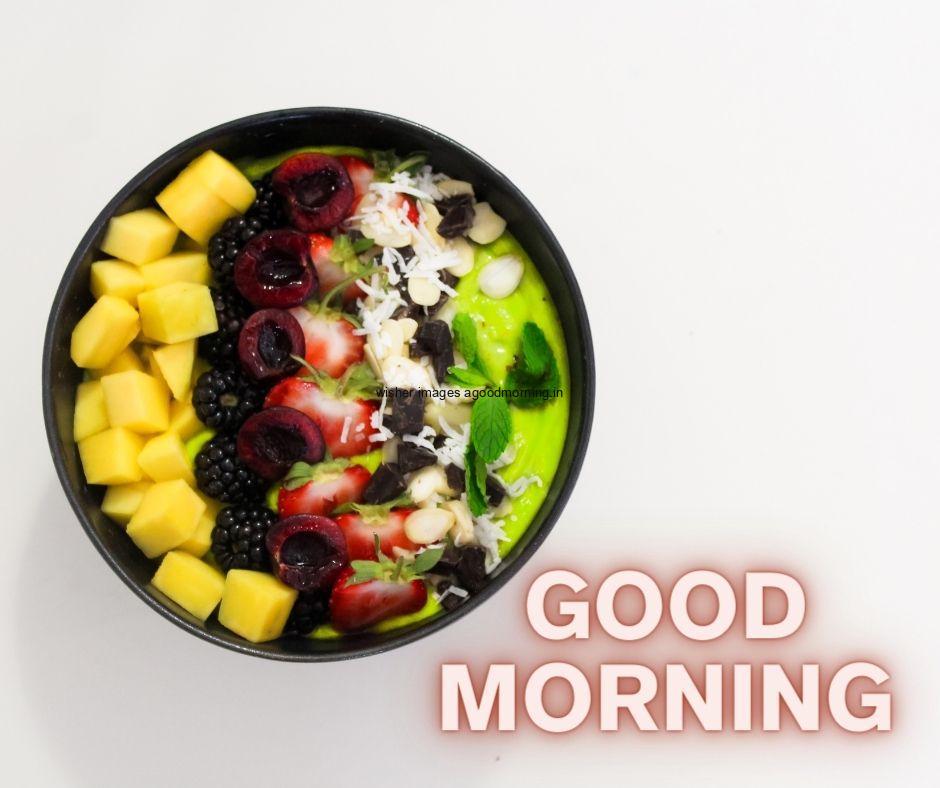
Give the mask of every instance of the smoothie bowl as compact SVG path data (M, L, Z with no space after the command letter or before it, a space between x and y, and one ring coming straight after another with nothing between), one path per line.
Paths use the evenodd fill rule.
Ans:
M43 350L44 415L56 468L71 503L95 546L124 581L154 609L199 637L235 650L275 659L318 661L362 656L409 642L452 622L491 595L531 556L554 523L579 473L589 434L594 392L593 356L586 312L569 263L542 218L505 176L453 141L408 121L360 110L302 108L251 116L206 131L170 150L130 181L96 219L74 254L55 298Z

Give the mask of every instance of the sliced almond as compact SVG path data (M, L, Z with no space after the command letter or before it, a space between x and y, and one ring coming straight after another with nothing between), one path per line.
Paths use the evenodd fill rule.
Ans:
M515 291L521 281L524 271L524 265L521 259L514 255L504 255L493 260L486 264L480 272L478 282L481 291L486 295L495 299L501 299L507 297Z
M475 205L474 222L467 234L470 239L477 243L486 244L494 241L501 236L506 227L506 221L492 210L488 202L480 202Z
M455 521L449 532L455 544L461 546L472 543L476 541L472 516L467 504L462 500L451 500L442 503L440 508L450 511L455 515Z
M387 387L391 388L414 389L431 389L431 380L426 368L414 360L399 356L391 356L381 362L381 376Z
M472 184L466 181L451 179L446 179L440 181L435 184L443 197L451 197L463 194L475 195Z
M377 334L369 337L368 346L372 351L376 360L381 361L390 357L404 355L404 336L402 328L397 320L390 319L383 322Z
M436 304L440 298L441 294L441 290L431 281L427 278L415 276L408 279L408 293L414 303L423 306L432 306Z
M433 465L421 469L415 472L408 484L408 493L414 502L420 504L426 501L436 494L442 494L450 492L445 472L441 466Z
M445 269L453 275L461 278L473 270L474 264L474 251L470 243L463 238L458 237L450 240L448 244L449 248L457 253L460 259L460 262Z
M404 525L404 530L407 537L416 544L430 544L440 541L447 533L455 522L455 515L450 511L440 508L418 509L406 518Z
M417 321L411 318L401 318L397 321L402 330L403 342L409 342L416 334L418 327Z

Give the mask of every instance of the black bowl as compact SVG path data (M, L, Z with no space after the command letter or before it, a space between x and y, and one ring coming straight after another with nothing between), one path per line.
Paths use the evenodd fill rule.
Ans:
M53 303L45 337L42 368L43 408L47 435L58 475L68 498L88 536L109 565L138 596L167 619L207 641L240 652L266 658L294 661L329 661L370 655L409 643L438 630L472 610L495 593L531 557L555 523L575 483L586 451L592 419L595 381L592 341L586 311L574 274L554 235L529 201L505 176L468 149L436 132L400 118L362 110L338 108L303 108L264 113L235 120L197 134L159 157L128 182L96 218L78 246L64 274ZM211 620L203 624L149 585L155 566L100 509L103 488L86 485L72 433L74 394L83 373L69 360L70 336L74 326L90 305L89 268L111 216L152 204L154 196L195 156L211 148L230 159L271 154L302 145L342 144L371 148L429 152L434 166L457 178L474 182L475 190L493 205L538 267L552 295L564 327L571 371L570 418L562 459L547 498L530 527L493 574L486 588L453 611L393 632L353 636L333 641L318 641L305 638L283 638L269 643L251 644Z

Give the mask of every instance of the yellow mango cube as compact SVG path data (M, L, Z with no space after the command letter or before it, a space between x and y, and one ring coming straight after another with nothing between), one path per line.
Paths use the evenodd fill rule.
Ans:
M156 208L146 208L114 217L110 220L101 248L107 255L139 265L156 260L169 254L173 247L179 232L178 227Z
M145 281L138 266L126 262L115 260L102 260L91 264L90 287L94 297L99 298L103 295L110 295L127 300L132 304L136 304L137 295L145 288Z
M250 181L230 162L214 151L209 150L190 163L187 169L192 171L210 191L241 213L246 211L255 199L256 193Z
M268 573L249 570L232 569L227 574L218 618L222 625L252 642L263 642L279 637L282 633L291 609L299 593Z
M105 430L110 426L106 409L103 389L99 381L88 381L78 385L73 418L73 437L75 441L79 441Z
M210 190L196 172L187 168L162 191L156 196L156 201L177 226L192 239L202 244L206 244L213 234L221 227L225 220L237 214L238 211Z
M96 369L105 367L117 357L137 336L140 326L137 310L125 300L111 295L102 295L78 322L73 330L71 338L71 357L76 365L83 368Z
M136 459L143 447L143 439L129 430L121 427L113 427L77 442L79 452L87 483L94 484L116 485L140 481L143 477L143 472Z
M194 339L173 344L161 346L153 350L152 357L162 377L176 400L182 400L190 390L193 366L196 354L196 343Z
M170 421L168 430L176 433L184 442L202 430L204 426L197 416L191 400L188 398L182 401L174 400L170 406Z
M175 479L182 479L193 487L195 483L192 466L186 453L185 446L177 433L168 431L149 439L145 444L138 458L138 462L141 468L147 476L155 481L169 481Z
M200 558L206 554L211 546L211 535L215 525L215 519L217 512L214 507L207 506L193 535L179 546L179 549L185 551L198 558ZM211 500L203 497L204 501Z
M125 427L139 433L150 433L167 431L169 423L169 393L162 383L152 376L136 370L127 371L105 376L101 378L109 421L112 426Z
M174 344L215 332L218 328L214 305L208 286L191 283L174 283L141 293L138 297L138 303L143 334L150 339L167 344Z
M142 481L133 483L108 486L101 507L103 513L120 524L125 525L137 510L147 489L152 486L151 482Z
M148 558L153 558L180 545L193 535L206 508L204 501L181 479L154 483L145 493L139 507L127 525L127 533Z
M130 370L143 371L143 364L137 354L130 346L120 353L105 367L101 369L91 370L89 375L94 379L99 379L104 376Z
M177 550L166 553L152 581L153 586L197 618L204 621L213 611L221 600L225 583L222 573L193 555Z
M140 289L152 289L177 282L189 282L208 285L211 280L211 273L206 254L201 252L177 252L168 256L142 266L138 270L145 286Z

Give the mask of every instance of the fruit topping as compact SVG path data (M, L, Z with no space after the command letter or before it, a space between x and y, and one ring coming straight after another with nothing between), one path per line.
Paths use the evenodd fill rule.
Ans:
M355 196L355 191L348 172L341 161L331 156L315 153L301 153L287 159L273 172L272 183L274 189L284 201L290 222L294 227L306 232L324 231L333 228L349 215Z
M424 421L425 397L424 392L418 389L394 389L389 396L391 411L385 418L383 423L393 434L401 436L408 434L416 435L422 430Z
M249 569L259 571L270 571L270 561L265 545L265 539L270 529L277 520L277 515L263 504L242 506L229 506L222 509L216 517L216 524L212 531L212 553L219 566L225 571L232 569Z
M331 377L340 378L350 366L363 361L365 342L364 338L355 334L355 326L342 316L329 310L321 310L315 313L305 307L296 307L290 311L303 333L306 352L301 354L311 366Z
M195 458L195 475L198 488L208 496L224 503L245 503L257 501L265 494L266 482L239 460L235 436L220 433L204 445Z
M355 196L351 212L354 211L357 204L368 191L370 185L374 178L375 171L372 165L362 159L352 156L339 156L338 158L345 168L349 176L353 186Z
M255 385L237 370L229 368L221 368L207 371L198 378L192 396L192 403L199 420L208 427L219 430L230 431L237 429L248 417L261 409L264 399L264 391Z
M306 348L304 334L298 322L290 312L279 309L265 309L254 313L245 323L240 333L238 341L238 355L244 370L256 380L266 380L285 376L296 371L301 366L295 358L303 358Z
M350 240L350 236L338 236L336 240L324 234L314 233L309 235L311 258L318 277L318 295L321 300L343 282L355 274L358 269L358 259L356 255L356 244L365 245L364 239ZM353 304L356 299L364 295L358 284L353 281L344 288L341 299L342 303L347 306ZM351 258L347 252L352 252Z
M252 416L243 425L238 434L237 445L239 458L249 467L265 479L272 480L281 477L295 462L318 463L324 458L325 446L320 429L315 422L303 413L288 407L270 407Z
M330 602L331 622L334 628L342 632L356 631L365 629L391 617L415 613L422 609L427 601L427 590L421 574L432 569L442 550L426 550L410 562L401 557L394 561L380 553L376 561L354 561L353 565L342 572L333 587Z
M336 521L344 532L350 559L376 559L376 537L378 537L382 553L389 556L395 556L395 548L413 553L419 546L408 538L404 530L404 522L414 510L413 508L391 508L387 506L375 506L351 504L353 511L338 515Z
M453 343L450 327L442 320L434 320L425 321L419 328L414 339L414 347L420 355L430 355L435 373L439 381L443 381L448 373L449 368L453 366L455 362Z
M317 274L312 264L308 239L304 234L288 229L266 231L249 241L237 258L234 276L236 286L241 294L254 305L261 308L287 308L302 304L317 288Z
M348 561L346 542L342 531L334 520L323 516L301 514L284 518L268 532L266 543L276 575L286 584L303 592L310 592L328 588L334 583Z
M299 594L286 623L282 634L287 635L306 636L318 626L329 620L329 595L328 590Z
M373 434L371 422L377 406L365 400L353 398L349 399L329 393L316 382L295 376L280 381L271 389L265 401L265 407L284 406L298 410L307 415L319 426L331 456L335 458L348 457L369 451L371 444L368 437Z
M465 235L473 225L475 216L473 195L464 193L438 200L435 205L442 217L436 229L437 233L443 238L450 239Z
M397 463L402 474L406 474L433 465L437 462L437 457L435 453L426 447L417 445L410 442L403 442L398 446L397 455Z
M405 492L406 484L402 472L396 463L387 463L379 466L373 474L362 494L362 501L367 504L379 504L388 502L400 496Z
M208 259L217 283L224 286L232 283L236 258L246 243L263 231L284 225L285 221L278 199L273 191L269 176L253 183L257 194L255 200L244 215L226 220L219 232L212 236L208 245Z
M299 462L291 468L278 494L278 510L282 516L301 514L329 515L337 507L348 502L360 500L371 476L367 469L340 459L312 466Z
M252 312L252 307L236 290L210 288L218 325L218 330L214 333L201 337L198 341L199 354L215 365L234 365L237 354L238 335L245 320Z

